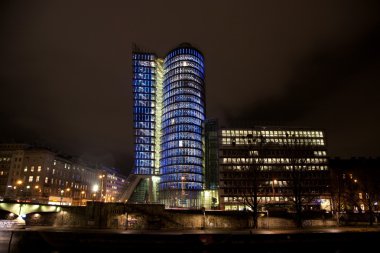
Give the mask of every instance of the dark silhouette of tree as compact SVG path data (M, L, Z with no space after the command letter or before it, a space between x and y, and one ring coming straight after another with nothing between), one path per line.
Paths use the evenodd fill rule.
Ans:
M252 134L248 134L245 140L246 150L245 148L246 153L245 157L249 157L248 158L249 163L242 166L243 187L240 188L240 194L239 194L242 198L242 204L249 207L249 210L252 214L253 228L256 229L258 228L258 213L259 205L258 201L259 195L259 185L262 180L261 174L258 168L262 162L261 158L256 154L255 156L255 149L259 149L259 153L263 148L263 144L265 141L263 137L254 138Z
M337 159L330 161L332 169L333 189L333 198L335 202L335 210L337 214L338 223L342 212L349 213L367 213L369 225L373 225L375 218L375 213L380 196L380 165L379 160L373 159L356 159L344 160Z
M293 207L295 214L294 219L297 227L302 229L304 218L304 212L306 208L320 196L322 192L319 192L313 187L313 183L316 182L314 173L324 173L320 171L315 172L310 169L310 165L307 159L313 157L313 153L314 147L310 144L303 142L293 136L286 135L287 142L284 146L284 155L289 159L289 169L290 173L289 184L291 192L290 200L293 202ZM317 177L324 175L320 174Z

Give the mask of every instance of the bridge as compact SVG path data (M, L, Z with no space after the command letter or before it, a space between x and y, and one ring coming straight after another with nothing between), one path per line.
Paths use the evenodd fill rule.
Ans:
M1 203L0 204L0 210L2 210L7 211L16 215L20 217L24 217L28 214L30 213L51 212L60 212L62 207L58 206L47 205L41 204L21 203L11 203L3 202Z

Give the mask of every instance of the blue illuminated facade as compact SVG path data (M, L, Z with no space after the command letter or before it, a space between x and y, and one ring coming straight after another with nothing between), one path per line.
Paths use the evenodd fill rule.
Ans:
M135 174L153 175L155 172L155 129L156 117L155 113L156 89L156 66L155 62L156 58L155 54L143 53L133 53L133 87L134 101L133 114L135 137L135 160L133 172Z
M180 207L196 207L200 205L200 192L203 188L204 148L203 131L205 115L204 88L204 60L203 56L199 51L187 44L183 44L169 53L164 62L165 76L164 74L163 93L162 128L161 149L160 172L161 177L160 182L160 198L167 206Z
M164 60L157 58L154 54L146 53L134 53L133 58L134 80L133 78L134 97L135 160L134 174L156 175L160 177L159 184L159 200L167 207L199 208L201 204L201 194L204 182L204 122L205 118L204 73L204 56L189 44L181 44L180 46L169 52Z

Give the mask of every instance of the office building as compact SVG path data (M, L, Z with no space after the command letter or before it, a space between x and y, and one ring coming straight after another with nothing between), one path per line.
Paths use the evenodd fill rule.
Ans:
M293 212L296 199L300 201L304 210L331 210L330 175L327 158L325 135L323 131L313 129L285 127L274 127L254 126L246 127L221 128L219 132L219 171L220 183L219 187L220 205L221 210L245 210L250 208L249 204L254 194L257 198L258 206L261 211L273 209L285 209Z
M183 43L168 53L164 59L159 58L155 54L135 51L133 55L133 62L134 118L135 140L135 161L133 174L140 175L159 176L159 184L158 188L160 202L169 207L178 207L195 208L200 207L200 194L203 189L204 161L204 141L203 137L205 113L204 78L204 57L200 52L189 44ZM146 190L156 188L147 183ZM150 196L156 192L148 192ZM144 177L134 177L140 180Z

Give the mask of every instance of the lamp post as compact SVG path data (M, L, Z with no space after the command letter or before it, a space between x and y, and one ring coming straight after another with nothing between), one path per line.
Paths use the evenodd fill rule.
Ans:
M25 204L27 202L31 202L31 198L30 185L27 185L25 189L25 192L24 196L25 196L24 200ZM29 196L29 201L28 199Z
M85 195L85 191L81 191L80 197L81 195L81 200L80 203L81 201L80 205L83 205L83 200Z
M103 197L104 185L104 179L105 175L103 174L101 175L99 175L100 183L100 200L103 201Z
M62 207L63 200L64 190L61 190L60 193L60 204Z
M99 189L99 185L98 184L94 184L96 185L93 185L92 192L93 190L93 195L92 193L93 197L93 203Z
M21 201L19 202L22 202L22 197L20 196L21 194L22 189L21 189L23 182L22 180L17 180L16 182L18 190L17 192L18 192L17 196Z

